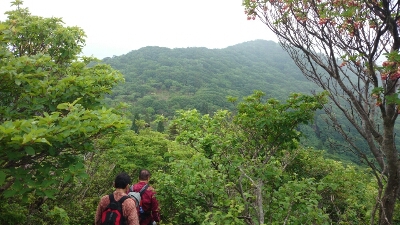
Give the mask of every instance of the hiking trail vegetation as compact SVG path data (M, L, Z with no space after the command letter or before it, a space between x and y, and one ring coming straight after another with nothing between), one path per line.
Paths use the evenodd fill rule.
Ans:
M378 224L377 205L382 190L373 170L356 161L356 157L338 154L330 144L344 140L320 119L327 115L322 110L329 102L329 93L304 78L293 62L278 44L259 40L216 50L201 48L175 49L148 47L120 56L100 60L80 55L85 42L85 34L79 27L65 27L60 18L44 18L32 15L19 1L14 1L15 10L7 12L8 20L0 22L0 145L0 224L93 224L95 210L101 196L112 192L114 176L123 170L135 178L140 169L145 168L152 172L152 186L156 188L164 225L187 224ZM393 210L392 224L400 223L400 210ZM268 67L256 59L267 59Z

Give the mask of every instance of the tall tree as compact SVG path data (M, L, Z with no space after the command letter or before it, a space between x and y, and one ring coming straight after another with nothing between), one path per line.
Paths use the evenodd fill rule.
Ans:
M7 12L9 18L0 24L0 179L0 198L18 195L23 196L28 200L27 193L33 193L38 196L45 197L53 197L59 188L58 184L69 182L71 178L84 173L83 156L94 150L94 140L105 134L127 128L128 121L113 111L102 106L101 100L105 94L110 92L112 87L124 79L121 74L107 65L96 65L92 67L87 66L91 59L78 57L84 44L84 32L76 27L64 27L60 18L44 18L31 15L27 9L21 7L22 1L15 1L17 10Z
M328 104L324 107L333 127L344 136L348 143L344 148L348 148L355 153L372 168L380 190L377 197L378 201L371 214L375 215L379 211L379 224L392 224L396 202L399 198L400 186L400 167L399 152L396 146L395 124L400 112L400 100L398 96L398 89L400 74L400 56L398 52L400 47L400 2L384 0L244 0L243 4L249 20L258 18L264 23L277 35L280 43L302 71L305 76L330 93L331 102L339 109L351 124L351 127L347 127L336 120L334 108ZM369 147L369 151L365 151L348 135L352 132L358 132L360 136ZM388 59L381 66L379 61L384 55ZM375 223L373 216L370 224Z
M268 194L269 190L278 188L283 170L280 166L275 166L281 163L277 158L282 155L288 154L297 148L300 133L296 129L300 123L308 123L313 117L316 110L321 109L326 100L325 93L314 96L309 96L293 93L284 104L275 99L264 99L264 92L256 91L253 95L246 97L238 106L237 114L232 116L228 111L217 111L212 118L209 114L201 116L197 110L183 111L171 122L178 134L175 140L183 144L189 145L202 154L206 159L197 158L188 164L199 165L208 164L221 175L210 183L224 183L219 179L226 179L226 194L231 201L239 204L240 212L236 211L236 207L219 205L219 200L228 198L218 190L219 194L201 194L204 207L210 211L214 208L222 210L218 213L213 211L213 216L218 214L231 215L230 218L221 218L216 224L229 221L228 219L232 219L234 224L264 224L273 221L283 221L282 217L272 219L270 204L272 193ZM306 224L314 223L321 224L321 220L305 212L301 213L295 210L286 216L297 214L307 215L307 222L296 218ZM312 211L321 210L315 205L307 207L303 206L297 206ZM185 175L195 177L191 172L198 173L188 169ZM184 179L186 184L196 178ZM188 167L177 163L178 167ZM194 181L194 183L204 183L201 181Z

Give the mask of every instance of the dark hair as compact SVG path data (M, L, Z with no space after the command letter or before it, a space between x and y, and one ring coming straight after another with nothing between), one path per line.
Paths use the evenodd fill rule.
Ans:
M147 180L149 179L151 175L149 171L145 169L142 169L139 173L139 180Z
M126 188L127 185L131 183L131 179L129 175L127 173L121 172L123 173L118 174L115 179L115 183L114 184L115 188L122 188L122 189Z

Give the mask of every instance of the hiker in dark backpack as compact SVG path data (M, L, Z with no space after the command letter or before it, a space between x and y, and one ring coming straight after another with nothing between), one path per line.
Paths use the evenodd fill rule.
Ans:
M140 225L156 225L160 221L159 204L156 198L156 193L153 187L149 185L149 181L151 176L150 172L144 169L139 172L139 182L134 185L130 188L130 195L133 195L134 192L137 197L139 195L141 200L139 202L139 206L137 209L139 216ZM140 196L140 191L142 193Z
M112 194L103 196L100 201L97 208L95 218L95 225L139 225L138 213L137 214L135 201L127 195L129 188L129 184L131 183L131 179L128 174L124 173L119 173L115 179L114 186L116 189Z

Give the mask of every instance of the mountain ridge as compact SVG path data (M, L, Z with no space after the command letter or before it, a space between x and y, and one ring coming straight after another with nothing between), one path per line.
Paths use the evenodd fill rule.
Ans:
M291 93L299 93L310 94L321 89L317 85L306 79L297 66L280 45L272 41L259 40L241 43L222 49L209 49L201 47L168 49L164 47L150 46L135 50L123 55L102 60L124 74L126 82L115 87L112 94L106 97L106 103L112 106L124 101L130 105L127 110L131 119L140 118L151 124L160 114L167 118L173 118L177 110L184 110L195 109L204 114L212 114L220 109L237 110L235 105L226 99L231 96L241 99L252 94L256 89L265 93L265 98L274 98L282 101L286 100ZM317 116L312 126L304 126L302 130L306 136L304 144L320 149L329 149L328 139L333 138L341 141L343 139L337 134L321 132L327 128L325 122ZM316 114L323 114L322 110Z
M110 97L113 98L120 95L130 95L128 103L138 103L144 96L160 92L168 92L170 96L177 92L181 96L195 96L202 93L212 91L204 89L220 90L220 94L213 97L209 94L210 99L216 98L220 99L213 109L227 107L226 96L234 96L240 98L250 94L255 90L260 90L266 93L267 97L283 99L293 92L309 93L316 88L310 81L306 80L289 56L278 44L272 41L256 40L241 43L221 49L210 49L202 47L176 48L172 49L164 47L150 46L131 51L124 55L106 58L102 60L124 74L127 83L119 85ZM198 104L179 104L184 108L198 108ZM205 99L196 99L200 102L206 103ZM133 93L126 93L125 89L130 89ZM166 112L155 109L155 113ZM187 102L192 102L189 97ZM195 97L191 100L196 101ZM203 112L210 113L210 111Z

